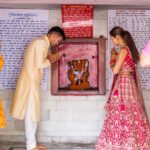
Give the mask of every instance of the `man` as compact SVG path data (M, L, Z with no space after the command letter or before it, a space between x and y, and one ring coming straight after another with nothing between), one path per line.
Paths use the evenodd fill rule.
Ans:
M13 117L18 119L25 120L25 126L26 144L27 150L37 150L46 149L45 147L41 146L37 146L36 141L35 135L37 127L37 123L40 119L40 83L42 76L43 72L43 68L49 67L51 62L52 63L56 61L60 58L60 54L59 53L53 54L48 54L48 49L56 45L61 41L65 39L65 35L63 30L59 27L55 26L56 27L52 27L46 35L33 40L29 45L25 52L23 65L18 80L11 109L10 113Z

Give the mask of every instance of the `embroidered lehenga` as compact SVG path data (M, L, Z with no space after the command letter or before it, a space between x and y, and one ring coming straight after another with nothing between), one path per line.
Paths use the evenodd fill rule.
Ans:
M138 75L136 70L136 66L130 54L130 52L128 48L126 46L127 54L120 71L117 75L115 75L110 94L109 99L105 107L105 109L107 113L105 118L103 127L100 135L95 146L95 150L150 150L150 128L147 116L145 109L143 100L139 83Z

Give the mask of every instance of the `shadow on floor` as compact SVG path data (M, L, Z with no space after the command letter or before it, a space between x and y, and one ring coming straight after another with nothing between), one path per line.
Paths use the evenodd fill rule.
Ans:
M59 144L61 143L58 144L56 143L53 143L49 144L43 144L47 146L48 146L48 150L94 150L94 146L93 142L92 144L87 144L71 143L67 143L61 144L63 143ZM4 143L0 142L0 150L26 150L25 145L24 143L11 143L7 144L9 143Z

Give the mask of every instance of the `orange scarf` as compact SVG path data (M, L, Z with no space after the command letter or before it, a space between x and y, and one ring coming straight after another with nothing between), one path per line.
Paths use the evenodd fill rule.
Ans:
M6 126L6 121L3 108L2 105L2 101L0 99L0 128L5 128Z
M6 126L6 121L3 108L2 106L2 102L0 99L0 128L5 128ZM0 72L2 69L4 64L4 60L1 54L0 57Z
M4 64L4 60L1 54L0 55L0 72L2 69Z

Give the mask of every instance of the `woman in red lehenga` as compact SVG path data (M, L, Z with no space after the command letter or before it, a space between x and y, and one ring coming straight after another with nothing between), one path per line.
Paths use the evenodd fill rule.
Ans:
M107 112L106 117L104 121L104 125L99 138L95 146L95 150L150 150L150 128L148 120L145 109L143 100L136 69L136 65L139 60L139 54L134 42L129 32L124 30L119 27L114 27L110 32L113 44L119 46L120 50L118 54L113 47L111 54L111 59L110 63L112 70L114 74L114 79L110 94L109 99L105 107Z

